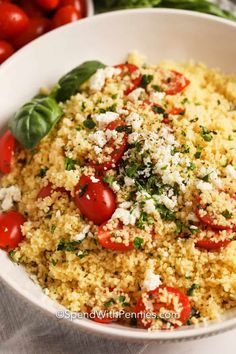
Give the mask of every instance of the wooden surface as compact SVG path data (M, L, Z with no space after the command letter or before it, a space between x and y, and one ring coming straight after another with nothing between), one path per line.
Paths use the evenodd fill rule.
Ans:
M180 354L219 354L217 353L231 354L235 353L234 339L236 334L236 330L219 336L192 342L177 344L167 344L163 345L155 344L146 345L112 341L81 333L76 329L64 325L59 320L46 317L34 307L20 297L16 295L0 281L0 354L76 354L142 354L173 354L171 353ZM236 9L235 5L226 0L214 1L232 11Z

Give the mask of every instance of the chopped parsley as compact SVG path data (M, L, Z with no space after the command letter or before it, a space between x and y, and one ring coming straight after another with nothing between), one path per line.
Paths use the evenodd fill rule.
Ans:
M194 155L195 158L198 159L201 157L201 152L202 154L203 147L197 147L197 150L195 154Z
M38 175L37 176L42 178L45 177L46 173L47 172L49 168L47 167L43 167L45 168L41 168L39 171Z
M78 246L81 243L76 241L67 242L64 240L60 240L60 241L57 246L57 251L63 251L72 252L76 251Z
M15 262L14 256L15 256L17 250L15 249L14 249L10 251L9 254L9 255L13 262Z
M65 170L69 171L74 170L75 170L75 167L78 162L75 160L71 158L67 157L65 157L64 162Z
M50 229L50 232L53 234L56 228L56 225L53 224Z
M155 91L160 92L162 91L160 86L155 84L156 85L152 85L152 87Z
M167 221L174 221L176 218L174 213L170 211L167 207L161 204L159 204L156 206L162 218L163 219Z
M187 296L192 296L195 289L199 288L199 285L195 283L193 283L190 288L187 289Z
M143 229L144 229L145 225L146 224L150 225L154 224L154 219L145 212L141 212L140 218L137 220L136 225L138 228Z
M86 118L83 122L84 127L91 130L92 129L96 126L96 124L92 118L91 117L87 117L89 118Z
M154 113L163 114L165 113L165 109L159 106L155 105L153 105L152 109Z
M210 172L210 173L202 177L201 180L203 180L205 182L209 182L209 179L212 172Z
M77 255L77 258L78 256L81 260L82 259L87 256L88 256L89 252L89 250L82 250L84 251L79 251Z
M196 165L192 162L190 162L187 168L187 170L194 170L196 167Z
M104 306L106 309L109 308L112 304L116 304L115 303L114 299L110 299L110 300L105 303L104 302Z
M176 220L175 222L176 224L176 228L175 233L178 234L179 234L183 231L184 225L180 220Z
M109 185L111 187L114 181L114 177L112 176L107 176L103 178L103 181Z
M132 132L132 126L130 125L124 125L122 126L123 125L119 126L115 129L117 132L125 132L129 134L133 133Z
M152 75L146 74L148 75L144 74L142 77L140 86L145 89L149 83L153 80L154 76Z
M181 147L181 153L186 154L184 153L189 153L190 151L190 147L185 144L184 143Z
M143 239L139 237L135 237L134 242L134 248L136 249L140 249L141 248L144 241Z
M190 103L189 99L186 97L181 101L181 105L182 104Z
M201 128L201 132L200 134L201 136L206 142L210 142L213 138L212 134L211 133L206 127L202 126L200 126Z
M230 213L228 209L227 209L223 211L222 214L226 219L231 219L233 215L231 212Z
M55 265L59 262L56 260L52 259L52 261L51 262L53 266L57 266Z

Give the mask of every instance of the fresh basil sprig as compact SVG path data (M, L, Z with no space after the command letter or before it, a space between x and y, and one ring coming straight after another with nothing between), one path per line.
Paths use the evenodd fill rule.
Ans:
M103 68L106 66L102 63L98 61L86 61L68 73L59 80L58 85L59 85L58 90L55 97L58 102L64 102L79 91L82 84L86 82L93 74L95 74L98 69Z
M15 137L25 148L30 149L34 148L38 144L42 138L46 136L62 115L62 111L57 102L52 98L48 96L48 97L37 98L23 105L9 122L9 126L12 133Z

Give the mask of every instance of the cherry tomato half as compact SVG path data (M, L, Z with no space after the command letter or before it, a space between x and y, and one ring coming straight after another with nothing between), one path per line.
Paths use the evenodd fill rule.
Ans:
M50 11L56 9L58 7L60 0L36 0L36 2L39 6L45 10L49 10Z
M13 4L3 2L5 3L0 3L0 37L3 39L7 38L11 38L17 35L21 32L27 27L29 20L27 16L23 10L19 7Z
M15 49L18 49L22 47L33 40L45 33L46 33L49 28L50 21L46 18L42 17L36 17L31 19L30 19L29 23L26 29L17 36L12 40L12 43Z
M213 229L216 230L236 230L236 224L231 223L231 225L226 225L218 224L214 223L214 215L210 215L209 212L202 216L200 211L202 210L206 210L207 206L205 206L202 202L201 198L197 198L197 200L198 204L196 210L196 214L199 219L200 220L206 225L207 225ZM235 207L236 210L236 199L235 195L230 195L230 196L232 199L232 204L234 201ZM227 192L221 191L221 193L225 193L228 194Z
M0 40L0 64L2 63L9 57L13 54L14 50L11 44L3 40Z
M190 81L182 74L176 71L172 70L170 72L170 77L162 81L163 87L163 91L168 95L174 95L183 91L190 83Z
M180 115L184 114L185 110L186 109L180 108L176 108L178 107L171 109L168 113L168 114L175 115Z
M99 242L104 248L112 250L126 251L131 250L134 248L133 242L131 242L127 245L126 245L123 243L118 243L110 240L113 235L115 230L104 230L104 228L106 225L106 223L100 226L98 230L98 235L97 235ZM123 228L124 227L120 224L116 229L117 230L122 230Z
M209 239L203 239L198 241L197 240L196 245L197 247L202 248L208 250L215 250L219 249L223 247L225 247L232 241L228 239L216 242Z
M61 0L60 3L60 7L71 5L73 6L81 13L82 17L85 17L86 15L86 4L85 0Z
M53 192L68 193L65 188L61 187L59 187L55 188L52 183L49 182L48 185L45 186L41 188L41 189L37 195L37 199L43 199L47 197L52 195Z
M174 312L175 307L173 302L169 303L164 303L159 300L159 298L163 290L167 291L168 293L178 297L178 302L182 309L179 315L178 322L179 320L182 324L186 324L185 323L189 317L191 312L191 308L189 300L187 296L181 292L176 288L171 287L167 286L161 286L151 291L148 291L147 294L152 302L153 306L153 312L157 313L157 315L162 307L163 307L170 311ZM135 309L135 313L139 314L141 313L150 312L150 310L147 310L144 303L142 299L139 299L136 305ZM146 326L144 327L150 327L152 321L148 321ZM176 328L177 326L175 323L174 327Z
M52 19L52 28L56 28L64 25L78 20L82 18L81 12L74 7L75 6L67 5L69 6L64 6L58 9Z
M5 213L0 214L0 248L1 248L8 251L17 247L19 243L23 240L23 236L21 230L21 226L26 220L23 215L22 215L18 212L14 211L10 211Z
M117 319L115 318L110 317L108 314L104 314L104 316L95 316L91 317L92 320L99 323L106 324L107 324L117 321Z
M96 177L82 175L78 183L75 187L75 203L83 215L88 219L99 225L105 222L110 219L116 208L116 197L113 191L103 181L100 177L94 176Z
M128 75L130 76L130 82L128 86L124 92L125 95L127 95L130 93L140 85L142 78L142 76L140 72L139 73L139 69L136 65L130 64L120 64L115 66L115 67L121 69L121 75L122 77ZM135 76L135 78L132 78L132 76Z
M11 172L11 166L13 158L15 145L15 139L10 130L7 130L4 135L0 137L0 172L4 174L7 174Z
M91 162L91 166L95 168L97 172L106 171L116 166L122 157L127 147L127 144L128 136L125 132L123 138L121 142L117 147L115 144L115 142L112 138L104 147L104 149L108 147L113 149L113 152L108 156L106 156L107 160L107 161L103 163L99 163L95 161ZM126 124L126 123L120 119L117 119L107 125L106 130L114 130L119 127L127 125Z

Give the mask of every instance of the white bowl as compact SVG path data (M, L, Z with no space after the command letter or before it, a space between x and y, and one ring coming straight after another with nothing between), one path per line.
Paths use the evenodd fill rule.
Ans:
M89 17L94 15L94 7L93 0L86 0L86 16Z
M236 24L232 22L207 15L191 12L171 10L139 9L139 10L114 12L89 18L63 27L51 32L28 45L10 58L0 69L0 129L4 128L9 118L20 105L34 96L40 86L52 85L65 73L85 60L97 59L109 64L118 63L124 61L129 51L137 50L147 55L149 61L155 63L163 59L171 59L185 61L191 59L203 62L212 67L218 67L227 72L236 72L235 62L236 58ZM105 325L84 319L72 321L78 328L108 337L110 336L127 340L146 341L154 340L163 341L169 341L184 340L211 335L228 330L236 325L236 311L231 311L218 320L198 327L181 328L172 332L165 331L151 332L130 328L125 328L115 324ZM0 251L0 275L14 290L45 311L54 315L61 307L46 296L38 286L33 283L23 269L10 261L5 252Z

